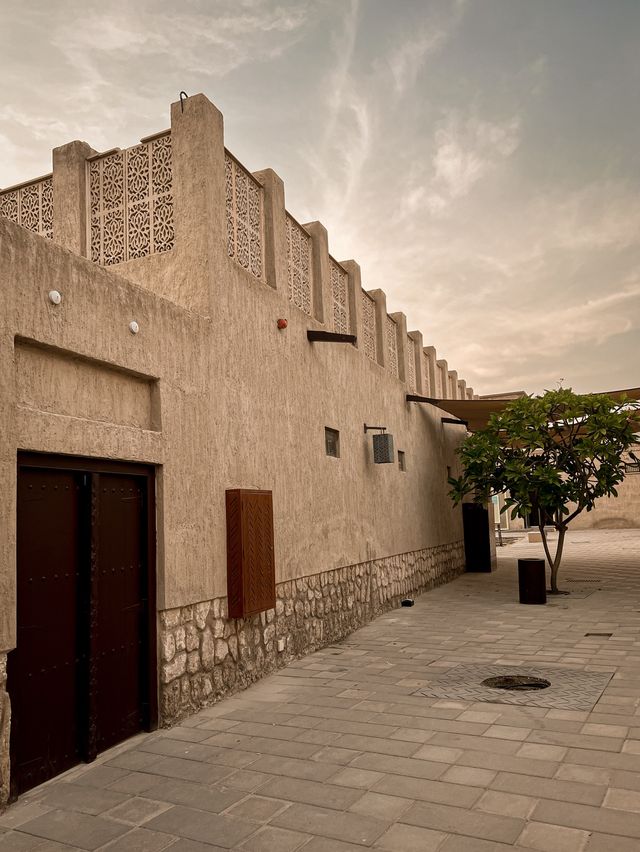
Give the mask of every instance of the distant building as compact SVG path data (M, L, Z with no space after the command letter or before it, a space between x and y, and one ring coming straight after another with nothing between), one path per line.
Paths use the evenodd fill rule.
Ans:
M616 487L618 497L602 497L597 500L594 508L591 512L583 511L570 523L569 530L600 529L640 529L640 465L626 453L625 464L627 473L623 482ZM494 513L496 520L500 517L500 527L504 530L516 530L538 527L534 519L511 518L510 511L499 513L504 504L504 495L493 495ZM636 455L640 456L640 445L636 445L634 449Z

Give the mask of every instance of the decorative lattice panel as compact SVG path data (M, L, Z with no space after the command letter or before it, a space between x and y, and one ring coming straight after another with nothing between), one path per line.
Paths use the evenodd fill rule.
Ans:
M422 353L423 363L423 394L426 396L435 396L434 390L431 386L429 366L429 356L424 352Z
M415 358L415 342L412 337L407 336L406 344L407 348L407 383L409 388L412 392L416 392L416 381Z
M396 376L398 376L397 336L397 327L395 321L388 316L386 318L386 326L385 330L388 359L388 369Z
M438 391L440 398L445 399L449 398L448 391L448 375L446 371L442 365L438 365L439 387L439 391Z
M336 333L349 334L348 278L347 273L340 265L330 258L330 273L332 297L333 309L333 328Z
M37 181L0 193L0 215L48 239L53 239L53 195L52 178L49 176Z
M361 337L365 354L375 362L377 358L375 316L375 302L366 292L361 291L361 304L362 326Z
M227 241L228 255L258 279L263 280L263 191L260 185L229 153L225 152L226 198Z
M90 237L91 259L95 262L108 265L171 250L174 246L171 139L170 133L125 150L92 160L89 164L90 219Z
M310 316L312 315L312 297L311 258L312 244L310 235L287 213L286 219L288 277L289 297L292 302Z

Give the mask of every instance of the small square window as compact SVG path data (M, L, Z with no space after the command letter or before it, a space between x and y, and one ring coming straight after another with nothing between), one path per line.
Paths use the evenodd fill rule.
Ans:
M325 445L326 455L332 457L339 458L340 456L339 431L325 426Z
M402 471L406 471L405 452L400 450L398 450L398 465L400 470Z

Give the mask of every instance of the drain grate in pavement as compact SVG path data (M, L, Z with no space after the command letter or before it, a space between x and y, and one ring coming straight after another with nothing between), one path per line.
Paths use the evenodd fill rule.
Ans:
M567 578L566 581L568 583L578 583L593 584L597 584L603 582L601 578L581 578L583 579L575 578Z
M590 632L585 634L584 633L585 637L603 637L608 638L613 636L613 633L608 633L604 632L602 633L594 632Z
M529 691L545 689L551 686L550 682L545 679L533 677L529 675L525 676L521 675L503 675L501 676L488 678L482 681L482 685L494 689L500 689L524 691Z
M579 710L591 710L608 684L614 672L588 672L569 669L495 665L462 664L454 667L444 674L431 679L429 685L416 691L413 695L468 701L535 706L556 709ZM491 688L481 683L487 679L501 676L532 677L549 681L550 687L541 690L529 691L516 691Z

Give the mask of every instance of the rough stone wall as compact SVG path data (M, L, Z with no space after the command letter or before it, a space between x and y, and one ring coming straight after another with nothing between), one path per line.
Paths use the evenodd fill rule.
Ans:
M10 703L9 696L6 690L7 655L0 652L0 809L7 800L9 796L10 774L9 751L10 719Z
M462 542L447 544L340 568L278 584L276 588L276 608L245 620L228 618L226 597L161 612L159 629L161 658L160 701L160 724L168 725L227 694L245 687L271 671L322 646L341 639L385 611L398 606L401 598L448 582L464 571L464 550Z

